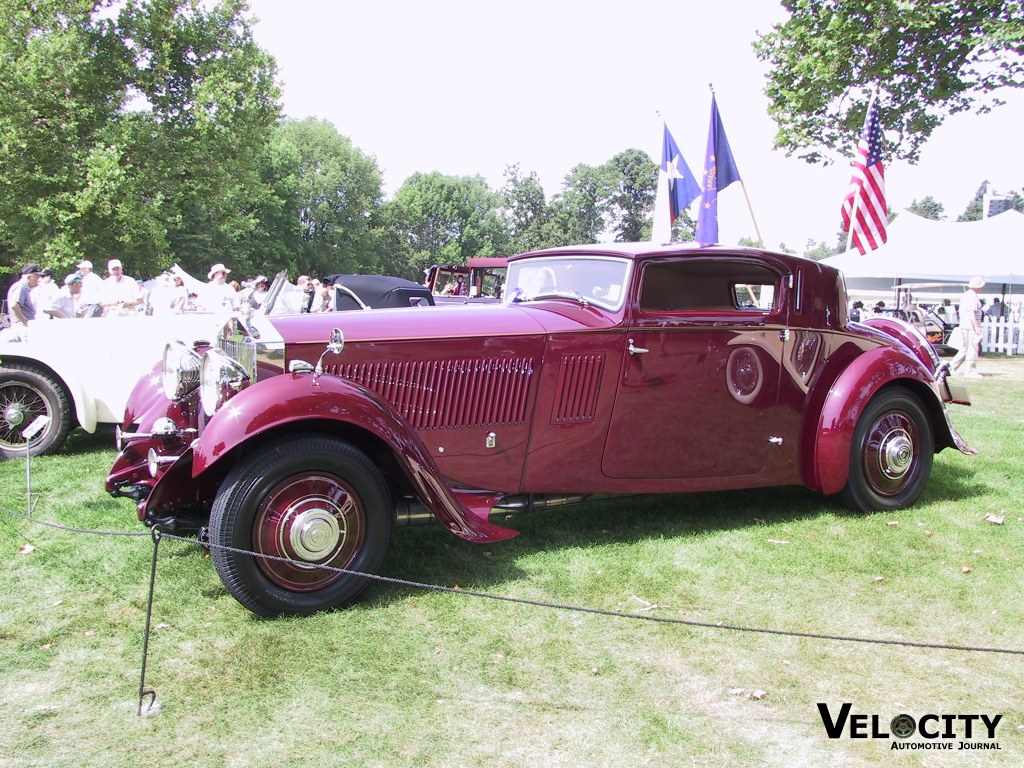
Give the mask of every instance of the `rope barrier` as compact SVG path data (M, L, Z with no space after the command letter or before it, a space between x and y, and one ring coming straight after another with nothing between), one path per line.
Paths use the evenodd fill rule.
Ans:
M105 536L152 536L154 543L154 553L150 601L156 569L156 549L161 538L268 560L310 567L349 576L354 576L405 588L439 592L548 609L701 628L820 640L967 652L1024 655L1024 649L1007 648L866 637L765 628L651 615L647 613L633 613L510 596L419 582L330 566L313 564L208 542L200 542L196 537L186 537L155 530L148 532L122 532L100 531L70 527L25 516L0 507L5 512L26 521L66 531Z

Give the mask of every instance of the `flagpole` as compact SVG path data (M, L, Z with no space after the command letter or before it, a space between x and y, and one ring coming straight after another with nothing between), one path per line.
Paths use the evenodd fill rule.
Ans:
M743 190L745 199L752 221L758 241L763 248L767 246L760 232L744 180L740 176L739 181ZM715 94L715 89L712 81L708 83L709 90L712 96L712 101L714 104Z
M741 177L740 182L752 220L758 240L763 248L768 246L761 235L752 207L746 187L745 183Z

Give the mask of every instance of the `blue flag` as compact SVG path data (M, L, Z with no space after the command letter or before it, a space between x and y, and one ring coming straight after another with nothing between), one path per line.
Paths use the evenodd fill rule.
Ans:
M703 183L701 193L701 200L695 239L702 245L712 244L718 242L718 192L740 178L728 142L725 131L720 119L714 95L713 95Z
M666 175L668 181L670 216L669 228L675 222L678 217L701 193L701 189L694 175L686 163L677 145L666 124L664 130L663 154L660 168Z

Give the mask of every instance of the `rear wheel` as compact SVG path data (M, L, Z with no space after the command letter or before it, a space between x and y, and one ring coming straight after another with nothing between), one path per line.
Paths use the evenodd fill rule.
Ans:
M843 502L852 509L863 512L897 509L912 505L923 490L930 475L934 450L932 426L918 398L906 390L895 389L879 394L870 402L857 423L851 448L849 480L841 495Z
M366 455L345 441L317 435L302 435L271 443L233 469L223 483L211 511L209 534L213 562L228 591L247 608L260 615L269 617L285 614L303 615L344 606L353 601L368 585L369 579L332 569L374 574L383 562L390 540L394 514L384 477ZM252 557L251 551L268 557Z
M29 365L10 363L3 366L0 373L0 455L4 458L24 457L30 449L32 456L55 452L61 447L72 426L72 416L69 400L60 384L48 373ZM38 434L29 439L25 438L24 431L40 416L49 417L49 422Z

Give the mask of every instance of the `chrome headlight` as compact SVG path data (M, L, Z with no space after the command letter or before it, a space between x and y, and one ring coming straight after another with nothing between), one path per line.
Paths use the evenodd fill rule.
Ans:
M233 359L218 349L210 349L202 359L200 378L200 398L203 409L207 416L212 416L223 403L243 388L249 384L249 377L245 369Z
M201 358L195 351L180 342L170 342L165 347L162 368L162 381L164 396L171 400L178 400L199 386Z

